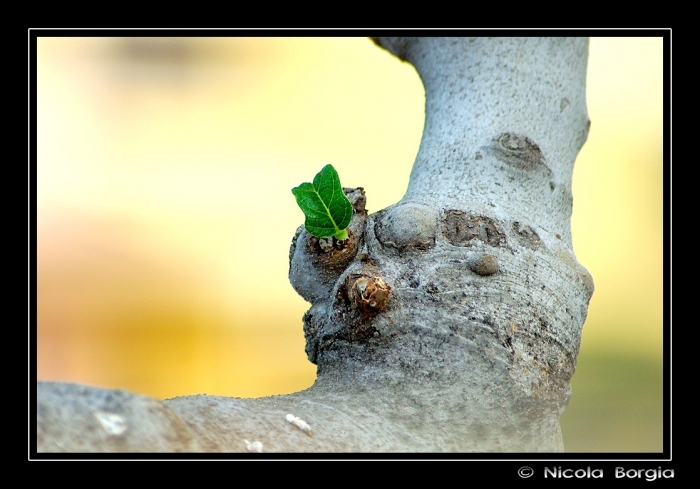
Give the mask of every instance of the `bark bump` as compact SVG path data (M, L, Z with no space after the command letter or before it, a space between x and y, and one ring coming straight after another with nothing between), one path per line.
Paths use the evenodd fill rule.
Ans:
M437 231L437 215L433 209L423 204L408 202L392 207L382 214L380 218L376 220L375 231L378 240L386 247L391 247L403 250L410 248L421 250L426 250L435 246L435 238Z
M551 171L545 163L543 155L539 146L529 138L523 135L511 133L504 133L493 140L490 146L483 148L502 162L513 168L529 171L539 168L545 168L549 174Z
M478 254L467 262L468 267L475 273L482 276L494 275L499 269L498 259L494 255L488 254Z

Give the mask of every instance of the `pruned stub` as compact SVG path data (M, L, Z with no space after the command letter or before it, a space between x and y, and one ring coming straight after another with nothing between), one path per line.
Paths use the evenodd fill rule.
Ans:
M342 241L337 240L335 237L321 238L310 236L308 240L309 256L319 263L318 265L329 271L332 270L339 273L343 271L356 255L359 244L359 238L355 236L352 230L348 229L349 238Z

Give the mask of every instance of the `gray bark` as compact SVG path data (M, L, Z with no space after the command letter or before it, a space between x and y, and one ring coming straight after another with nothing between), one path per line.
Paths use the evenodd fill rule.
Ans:
M577 38L381 38L376 42L416 67L426 89L426 128L405 195L398 203L372 215L365 213L363 189L345 189L355 208L347 242L314 239L300 226L290 250L290 282L311 305L304 317L307 355L318 367L316 383L308 389L291 395L252 399L192 395L159 402L142 396L67 384L38 383L38 451L468 452L515 451L563 451L559 418L568 403L582 329L593 288L591 276L576 260L571 246L571 177L576 156L587 137L589 124L584 98L588 40Z

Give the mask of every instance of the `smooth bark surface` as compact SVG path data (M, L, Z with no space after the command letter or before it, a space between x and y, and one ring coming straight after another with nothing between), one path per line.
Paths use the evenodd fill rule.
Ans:
M290 282L311 305L303 320L307 355L318 367L318 378L311 388L295 394L255 399L190 396L160 402L131 394L66 384L38 384L38 451L180 451L321 452L562 451L559 418L568 403L583 325L593 288L591 276L576 260L571 246L571 178L576 155L586 139L589 125L584 98L588 40L577 38L381 38L376 42L416 67L426 88L426 124L407 192L400 202L369 216L366 212L363 189L344 189L355 207L347 241L318 240L299 227L290 251Z

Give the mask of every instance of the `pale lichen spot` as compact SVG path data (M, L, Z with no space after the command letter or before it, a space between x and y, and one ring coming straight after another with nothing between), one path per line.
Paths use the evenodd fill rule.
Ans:
M246 445L246 449L250 452L258 453L262 453L263 451L263 443L259 441L255 441L251 442L246 439L242 440L244 441Z
M312 430L309 424L300 418L291 414L287 414L285 417L286 421L295 426L310 436L313 436Z
M93 414L107 433L111 435L121 435L126 431L127 427L125 419L120 415L99 410L93 413Z

